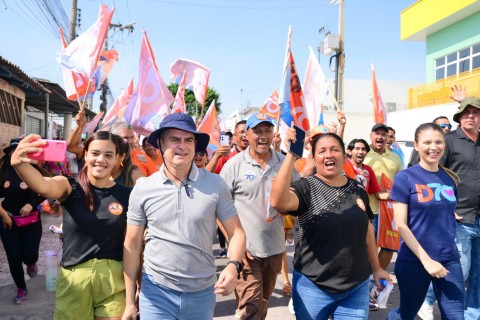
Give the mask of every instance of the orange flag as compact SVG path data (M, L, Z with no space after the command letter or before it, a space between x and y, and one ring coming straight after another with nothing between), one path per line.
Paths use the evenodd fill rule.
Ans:
M267 100L263 106L260 112L269 116L273 119L277 119L280 108L279 103L278 105L279 95L277 89L275 88L273 92L269 98Z
M373 104L374 118L374 122L376 123L380 123L387 124L387 114L386 109L381 96L376 79L374 68L372 63L371 69L372 67L372 98Z
M216 110L215 101L212 102L197 130L204 133L209 134L210 138L209 145L219 145L220 139L220 125L218 119Z

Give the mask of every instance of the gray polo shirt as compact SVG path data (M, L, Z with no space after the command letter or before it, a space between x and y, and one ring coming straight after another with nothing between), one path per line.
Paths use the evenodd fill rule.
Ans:
M270 160L264 170L250 155L250 146L246 150L238 154L232 158L225 164L220 173L221 177L226 181L231 193L240 219L246 235L248 251L254 256L263 258L285 252L284 221L283 217L278 217L270 222L266 222L267 213L269 209L269 199L273 180L280 168L284 158L282 154L270 149L271 155ZM294 170L294 180L299 177L298 173Z
M193 165L189 178L188 187L189 195L184 186L177 187L164 173L164 166L157 172L148 177L138 179L131 193L127 217L127 223L133 225L145 225L147 231L144 258L143 272L153 276L156 281L162 285L183 292L192 292L202 290L214 285L216 278L216 269L212 250L213 238L216 229L216 217L221 221L231 218L237 214L228 188L223 180L218 175L210 173Z

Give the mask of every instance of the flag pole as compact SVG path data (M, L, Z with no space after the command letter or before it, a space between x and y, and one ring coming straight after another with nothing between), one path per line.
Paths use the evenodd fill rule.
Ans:
M277 118L277 122L275 130L275 134L277 134L279 131L280 124L281 118L281 107L279 106L278 114Z

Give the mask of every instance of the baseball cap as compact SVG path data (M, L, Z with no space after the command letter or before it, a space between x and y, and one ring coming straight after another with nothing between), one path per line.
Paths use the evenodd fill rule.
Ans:
M388 128L385 124L381 123L376 123L372 128L371 132L373 132L380 129L385 130L388 134L389 129Z
M246 123L246 130L248 130L250 128L254 128L261 123L265 122L271 124L269 125L274 126L274 124L272 120L268 115L261 113L255 113L249 117Z

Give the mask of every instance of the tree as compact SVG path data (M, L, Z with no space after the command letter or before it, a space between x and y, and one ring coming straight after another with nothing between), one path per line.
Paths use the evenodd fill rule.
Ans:
M193 91L186 89L185 92L185 102L188 114L194 117L199 117L201 112L201 105L196 100ZM208 87L205 105L204 109L204 113L206 112L210 105L213 100L215 100L217 114L221 114L221 104L219 94L213 87ZM178 89L179 85L171 82L168 86L169 90L175 98L176 93Z

